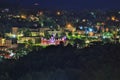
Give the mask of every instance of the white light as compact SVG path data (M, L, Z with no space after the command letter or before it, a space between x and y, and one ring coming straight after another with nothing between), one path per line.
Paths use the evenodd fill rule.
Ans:
M9 56L11 57L15 55L14 54L12 51Z
M120 11L117 13L120 14Z
M94 30L91 28L89 28L89 31L92 32Z
M104 39L107 37L103 36L103 40Z
M78 28L83 29L83 27L81 26Z
M11 36L14 38L16 38L16 35Z
M86 40L85 43L90 43L90 41L88 40Z

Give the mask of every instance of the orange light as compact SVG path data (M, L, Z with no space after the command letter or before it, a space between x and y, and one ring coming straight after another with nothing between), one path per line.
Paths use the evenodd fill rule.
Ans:
M23 19L26 19L26 15L21 15L22 20Z
M89 32L89 36L93 36L95 34L93 32Z
M109 30L109 28L106 28L106 32L110 31Z
M117 20L116 19L115 16L112 16L111 19L113 21Z
M72 25L71 24L67 24L67 28L72 28Z

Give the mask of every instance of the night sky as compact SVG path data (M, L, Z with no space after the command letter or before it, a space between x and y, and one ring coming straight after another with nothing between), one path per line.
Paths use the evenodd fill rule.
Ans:
M27 8L36 6L34 4L37 3L40 5L37 5L37 7L41 8L52 9L73 9L77 10L86 9L119 9L120 7L120 0L0 0L0 5L1 9L3 7L29 7Z

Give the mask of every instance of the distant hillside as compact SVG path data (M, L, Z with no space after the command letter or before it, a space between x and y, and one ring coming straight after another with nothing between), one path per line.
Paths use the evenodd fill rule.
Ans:
M5 61L5 63L0 64L0 73L2 76L10 78L11 79L3 79L0 75L0 80L120 80L120 63L119 65L120 57L120 49L119 51L120 45L106 44L108 45L98 46L94 46L82 49L77 49L74 47L70 46L70 45L66 47L60 46L51 46L41 50L41 48L35 50L28 55L24 57L19 60L15 61L14 60L10 61Z

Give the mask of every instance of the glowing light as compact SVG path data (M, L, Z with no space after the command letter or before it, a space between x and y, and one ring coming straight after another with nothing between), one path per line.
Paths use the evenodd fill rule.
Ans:
M89 32L89 36L93 36L95 34L93 32Z
M62 39L63 43L66 39L66 36L65 35Z
M16 38L16 35L12 35L13 38Z
M91 42L88 40L86 40L85 43L87 43L87 44Z
M120 14L120 11L117 13Z
M40 15L44 15L43 14L42 10L41 12L39 12Z
M107 37L103 36L103 40L104 39Z
M67 28L71 28L73 26L71 24L67 24Z
M104 32L103 35L104 40L106 38L111 38L113 36L112 33L108 32Z
M50 38L50 43L54 43L55 42L55 38L53 37Z
M70 23L66 25L66 28L70 31L74 32L76 30Z
M71 35L75 37L75 34L73 34Z
M91 15L94 15L94 12L91 12Z
M81 26L78 28L83 29L83 27Z
M61 14L58 10L57 15L61 15Z
M86 19L83 19L82 22L86 22Z
M113 21L117 20L116 19L115 16L112 16L111 19Z
M2 39L2 44L6 43L5 42L5 39Z
M35 6L38 6L40 4L38 3L34 3Z
M110 31L109 30L109 28L106 28L106 32Z
M12 51L9 56L11 57L15 55L14 54Z
M21 15L22 20L23 19L26 19L26 15Z
M89 28L89 31L92 32L94 30L91 28Z

